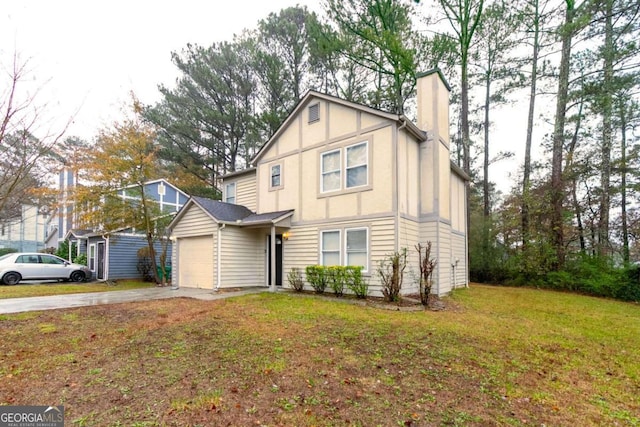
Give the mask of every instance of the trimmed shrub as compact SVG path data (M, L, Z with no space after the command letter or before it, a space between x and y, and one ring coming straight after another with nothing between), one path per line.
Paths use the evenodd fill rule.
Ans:
M345 269L346 281L346 285L349 289L349 290L355 294L357 298L361 299L365 299L368 294L369 283L363 279L362 273L363 267L359 266L346 266Z
M319 294L324 293L328 282L328 275L326 272L326 267L318 265L314 265L312 266L306 266L305 271L307 280L313 288L315 292Z
M340 266L329 266L326 270L328 277L329 286L337 297L343 296L346 283L347 274L346 273L346 267Z

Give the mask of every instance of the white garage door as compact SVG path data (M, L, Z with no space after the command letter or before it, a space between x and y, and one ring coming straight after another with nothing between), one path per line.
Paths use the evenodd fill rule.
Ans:
M214 260L213 247L214 241L210 235L205 237L195 237L178 239L178 283L180 287L213 289L214 285Z

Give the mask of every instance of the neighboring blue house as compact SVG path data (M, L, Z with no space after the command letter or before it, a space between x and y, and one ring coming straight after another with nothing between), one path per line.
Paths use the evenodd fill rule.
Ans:
M137 270L138 258L137 253L139 249L147 246L147 241L144 235L130 228L108 233L98 232L93 230L77 229L71 228L65 235L63 239L76 244L76 254L69 254L69 258L73 258L78 255L86 254L88 265L97 280L136 279L141 278L141 273ZM189 198L187 194L163 179L145 182L145 191L147 195L158 203L162 212L166 214L176 214ZM125 200L137 200L136 187L128 187L118 191L118 195ZM159 262L159 256L162 250L161 243L157 242L155 246L156 254L156 261ZM168 242L167 261L171 261L171 242Z

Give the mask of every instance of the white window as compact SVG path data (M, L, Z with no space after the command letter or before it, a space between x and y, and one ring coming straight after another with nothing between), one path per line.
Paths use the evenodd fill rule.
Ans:
M346 229L346 265L353 266L361 266L367 271L368 259L368 230L364 227L359 229Z
M321 231L321 257L320 264L327 266L335 265L358 266L362 266L364 272L368 271L369 257L368 228L350 228L344 229L344 233L340 230Z
M322 247L321 254L321 264L327 266L337 265L341 265L340 254L340 233L339 229L334 231L325 231L321 233L321 243Z
M281 187L282 183L281 170L281 166L282 165L279 164L271 166L270 177L270 187L272 188L276 188Z
M346 148L346 188L349 188L366 185L368 180L367 165L368 161L367 144L366 142L350 146Z
M322 154L321 159L322 166L321 192L326 192L340 190L341 188L341 155L340 150L334 151Z
M225 189L225 202L228 203L235 204L236 202L236 183L234 182L235 183L226 184Z
M321 154L321 193L344 190L368 185L368 163L369 155L367 142L361 142L343 148L327 152ZM343 166L342 156L343 150L345 161Z
M96 247L95 244L91 244L89 247L89 260L88 258L89 263L89 267L91 271L95 271L95 251Z

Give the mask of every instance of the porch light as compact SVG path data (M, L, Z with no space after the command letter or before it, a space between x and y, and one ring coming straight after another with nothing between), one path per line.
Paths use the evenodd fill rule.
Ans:
M290 233L288 232L286 232L282 234L283 239L286 241L289 239L290 235Z

